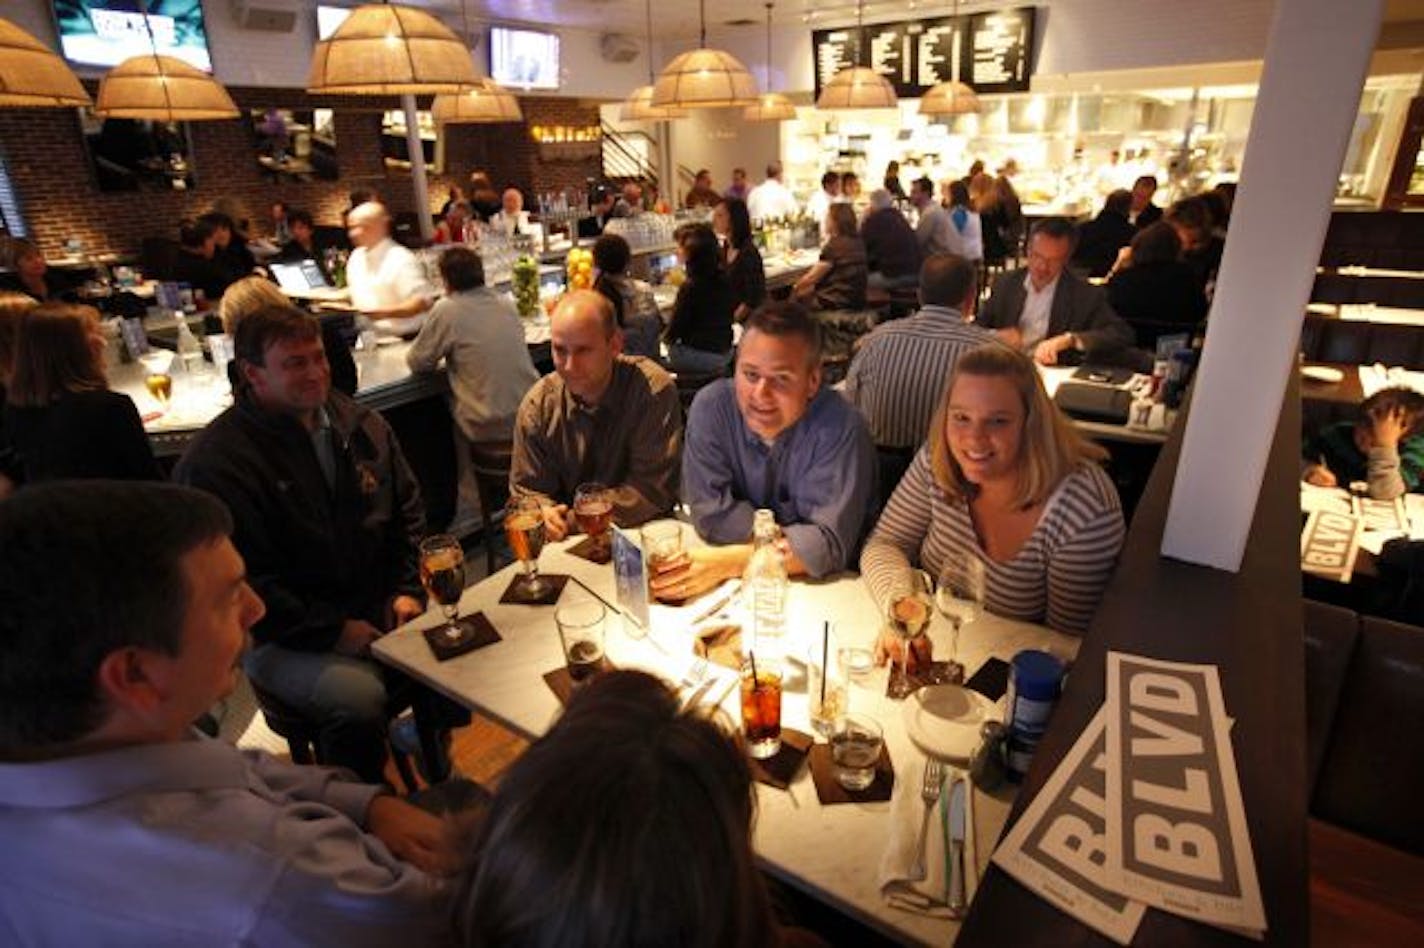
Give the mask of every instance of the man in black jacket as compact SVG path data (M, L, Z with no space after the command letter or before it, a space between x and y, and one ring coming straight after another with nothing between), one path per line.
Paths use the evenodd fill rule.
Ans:
M290 307L269 307L243 319L233 340L240 381L236 401L195 439L174 471L175 479L215 494L227 504L236 525L232 540L247 563L249 581L266 604L266 616L252 628L255 647L243 661L255 685L319 723L325 762L350 767L368 782L381 782L386 755L384 739L387 715L419 697L411 681L383 669L369 657L369 647L382 633L424 612L418 569L418 545L425 526L418 486L391 430L380 416L333 390L317 321Z

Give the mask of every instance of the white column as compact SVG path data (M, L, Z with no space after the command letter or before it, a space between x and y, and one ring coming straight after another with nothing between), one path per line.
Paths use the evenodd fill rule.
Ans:
M422 238L428 242L433 240L434 230L428 195L428 184L426 167L423 155L423 147L419 134L418 116L414 94L407 93L400 96L406 124L408 153L411 165L412 180L415 208Z
M1333 196L1380 23L1383 0L1277 0L1238 189L1161 547L1164 555L1233 572L1240 567L1289 373L1294 372L1303 316L1330 215Z

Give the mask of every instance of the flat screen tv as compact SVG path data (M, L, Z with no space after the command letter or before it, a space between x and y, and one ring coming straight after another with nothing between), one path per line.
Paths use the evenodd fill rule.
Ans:
M102 67L111 67L131 57L151 51L150 38L138 0L54 0L54 8L63 57L74 64ZM207 72L212 71L201 0L147 0L148 25L152 30L152 41L160 54L173 56Z
M492 27L490 31L490 76L498 83L519 88L557 90L560 86L560 42L557 34L528 30Z

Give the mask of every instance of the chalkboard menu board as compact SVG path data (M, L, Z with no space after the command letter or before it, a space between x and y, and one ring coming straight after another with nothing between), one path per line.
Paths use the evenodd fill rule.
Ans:
M1029 91L1036 8L1025 7L1009 10L812 32L815 62L815 92L816 96L838 71L853 66L868 66L888 79L901 97L919 97L937 83L958 77L982 94Z

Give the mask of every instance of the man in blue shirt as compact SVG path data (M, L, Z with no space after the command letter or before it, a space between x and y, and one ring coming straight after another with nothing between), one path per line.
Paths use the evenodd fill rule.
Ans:
M750 556L753 515L757 508L771 508L782 529L787 573L824 577L849 566L875 513L875 453L864 420L838 393L821 389L821 336L813 315L797 303L773 303L755 311L749 319L738 351L735 378L707 385L694 400L687 420L682 475L682 492L699 535L710 544L669 563L652 581L654 595L676 601L694 596L743 571Z

